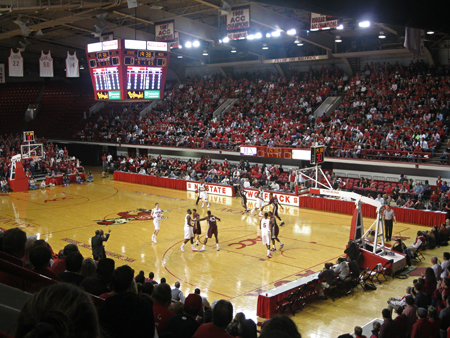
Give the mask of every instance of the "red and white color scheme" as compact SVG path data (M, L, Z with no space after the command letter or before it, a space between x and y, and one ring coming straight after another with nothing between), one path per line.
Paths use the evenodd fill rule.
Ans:
M39 58L40 76L41 77L54 77L53 58L51 57L51 53L49 50L48 54L44 54L44 53L41 49L41 57Z
M76 55L76 52L72 55L69 54L69 52L67 52L66 65L66 77L80 77L79 70L79 61Z
M328 19L326 15L319 14L315 13L311 13L311 25L310 30L313 31L328 29L336 28L338 25L338 20L326 20Z
M207 188L208 194L212 194L226 196L233 197L234 195L233 187L232 186L228 186L215 184L211 184L207 183ZM199 182L192 181L188 181L186 185L186 190L189 191L196 191L198 190L200 186Z
M226 30L228 31L235 30L239 30L246 29L250 28L250 9L251 8L248 6L237 8L231 10L231 14L226 15Z
M170 41L175 39L174 19L169 21L162 22L158 23L155 23L155 40L158 41Z
M169 47L170 49L174 48L178 48L180 46L179 37L179 32L175 31L174 36L175 36L173 41L169 42Z
M5 64L0 64L0 83L5 83L6 74L5 71Z
M248 31L242 31L238 32L231 32L227 33L227 36L229 40L236 40L243 39L247 38L248 34Z
M293 194L288 194L270 191L264 191L263 197L265 202L269 202L270 198L270 193L273 193L275 197L277 197L280 204L285 205L297 206L298 208L299 202L299 197ZM258 191L257 189L244 189L247 193L247 199L250 200L256 200Z
M8 59L9 65L9 76L12 77L23 77L24 75L24 65L20 50L16 53L13 52L12 48L11 51L10 55Z

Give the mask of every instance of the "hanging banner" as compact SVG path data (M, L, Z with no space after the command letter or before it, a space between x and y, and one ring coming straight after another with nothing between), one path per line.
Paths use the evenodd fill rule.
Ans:
M247 38L248 34L248 31L242 31L238 32L233 32L227 33L227 36L229 40L234 40L243 39Z
M6 74L5 73L5 64L0 64L0 83L5 83Z
M250 8L251 7L247 6L246 7L242 7L234 9L231 10L231 14L227 14L226 17L226 27L227 31L234 30L246 29L250 28Z
M167 21L159 23L155 23L155 40L158 41L170 41L175 39L174 21L172 19L171 21Z
M338 25L338 20L331 20L327 21L327 17L328 16L315 13L311 13L311 23L310 30L313 31L336 28Z
M13 49L11 49L11 51L10 55L8 59L9 67L9 76L12 77L23 77L24 75L23 58L21 55L20 49L17 53L13 53Z
M179 39L179 32L175 31L175 37L174 41L169 42L169 48L178 48L180 46Z
M51 52L49 50L48 54L44 54L44 53L41 49L41 57L39 58L40 76L41 77L54 77L53 64L53 60L51 56Z
M76 55L76 52L72 55L71 56L67 50L66 67L66 77L80 77L79 70L79 61Z

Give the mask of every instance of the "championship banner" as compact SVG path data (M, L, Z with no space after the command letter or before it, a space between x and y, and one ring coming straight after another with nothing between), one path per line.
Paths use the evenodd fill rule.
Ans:
M174 36L175 34L175 38L174 41L169 42L168 45L169 43L169 48L178 48L180 46L179 37L179 32L177 31L175 31Z
M208 194L212 194L226 196L233 197L233 188L232 186L228 186L215 184L206 183L207 187ZM199 182L189 181L188 181L186 185L187 191L197 191L199 187Z
M6 74L5 73L5 64L0 64L0 83L5 83Z
M246 29L250 28L250 8L251 7L247 6L246 7L242 7L234 9L231 10L231 14L227 14L226 17L226 29L227 31L234 30Z
M338 20L333 20L327 21L327 17L328 16L315 13L311 13L311 21L310 30L313 31L336 28L338 25Z
M172 19L171 21L167 21L159 23L155 23L155 40L158 41L170 41L175 39L174 21Z
M273 192L274 196L277 197L280 204L284 205L299 206L299 198L297 195L280 193L276 192ZM247 193L247 199L250 200L256 200L258 191L257 189L244 189ZM264 191L263 197L265 202L269 202L270 198L270 193L273 191Z
M288 58L284 58L274 59L264 60L263 63L284 63L293 62L312 61L323 60L328 59L327 55L316 55L314 56L292 57Z
M229 40L234 40L243 39L247 38L248 34L248 31L242 31L238 32L233 32L227 33L227 36Z

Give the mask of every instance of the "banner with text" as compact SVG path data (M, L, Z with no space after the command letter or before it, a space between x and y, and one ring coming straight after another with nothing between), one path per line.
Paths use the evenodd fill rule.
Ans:
M175 34L175 39L172 41L167 43L169 44L169 48L178 48L180 46L179 37L179 32L175 31L174 36Z
M250 8L251 7L247 6L246 7L242 7L233 9L231 10L231 14L226 15L226 27L227 31L233 30L237 30L246 29L250 28Z
M277 197L280 204L284 205L299 206L299 198L297 195L280 193L276 192L273 192L276 197ZM258 191L257 189L244 189L247 193L247 199L250 200L256 200ZM264 196L263 194L264 200L265 202L269 202L270 196L270 192L272 192L273 191L264 191Z
M5 83L6 74L5 73L5 64L0 64L0 83Z
M327 55L317 55L313 56L293 57L287 58L271 59L262 61L265 63L282 63L295 62L310 61L323 60L328 59Z
M207 183L207 190L209 194L211 194L227 196L233 197L233 187L231 186L212 184ZM186 183L187 189L187 191L197 191L199 187L199 182L190 181Z
M327 20L327 16L315 13L311 13L311 21L310 30L313 31L336 28L338 25L338 20Z
M248 31L242 31L238 32L231 32L227 33L227 36L229 40L234 40L243 39L247 38L248 35Z
M174 40L175 38L174 22L172 19L171 21L167 21L159 23L155 23L155 37L156 41L167 41Z

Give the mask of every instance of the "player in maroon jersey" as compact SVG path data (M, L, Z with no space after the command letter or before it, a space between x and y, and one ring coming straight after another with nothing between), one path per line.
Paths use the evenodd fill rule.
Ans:
M264 207L271 205L273 206L273 215L276 217L281 221L280 226L281 226L285 225L284 221L282 221L278 214L278 207L282 208L281 209L281 210L285 210L279 202L277 197L272 193L270 193L270 197L269 202L268 204L264 205Z
M245 212L249 212L250 211L247 206L247 192L241 187L239 190L239 194L241 197L241 204L245 210Z
M276 251L275 242L275 240L279 242L280 244L280 251L284 246L284 244L279 240L278 236L279 232L279 228L277 224L276 219L273 212L269 210L268 214L270 219L270 223L272 232L271 238L272 242L273 245L271 250L270 248L270 251Z
M211 238L214 233L217 249L218 252L220 250L218 238L218 231L217 224L216 220L221 221L221 219L216 216L212 215L210 210L207 211L207 216L198 220L198 222L205 220L207 220L208 224L208 230L206 235L205 238L203 246L199 251L205 251L205 248L208 238Z
M193 214L192 219L194 227L193 226L194 239L196 234L197 236L196 245L199 245L199 236L201 233L201 226L199 221L200 215L198 214L196 209L193 209Z

